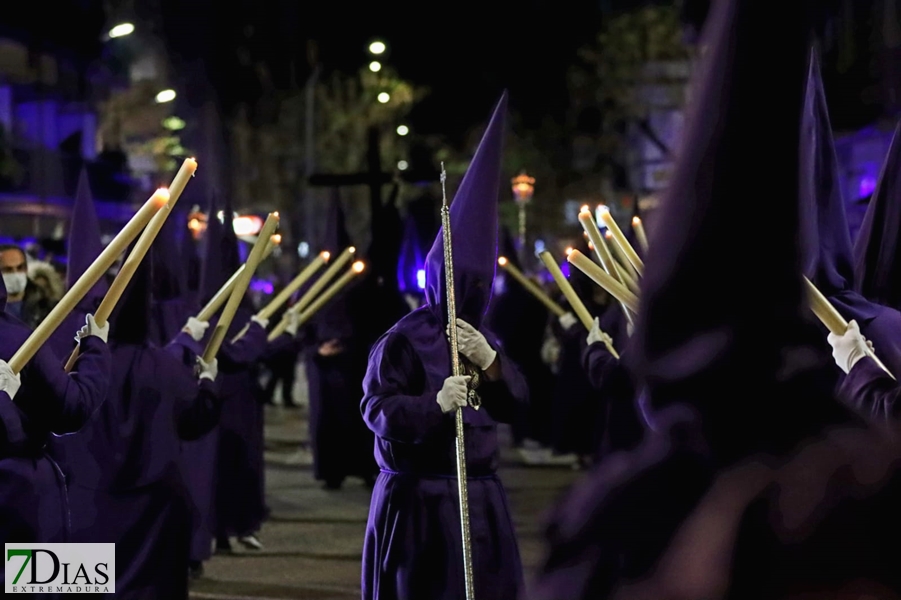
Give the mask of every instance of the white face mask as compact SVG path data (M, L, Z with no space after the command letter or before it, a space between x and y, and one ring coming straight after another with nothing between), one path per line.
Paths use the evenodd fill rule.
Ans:
M27 275L24 273L4 273L2 276L8 295L18 295L24 291L27 283Z

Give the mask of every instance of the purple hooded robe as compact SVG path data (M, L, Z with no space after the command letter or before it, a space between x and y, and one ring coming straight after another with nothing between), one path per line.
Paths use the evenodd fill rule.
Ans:
M69 502L61 470L44 450L52 431L60 434L78 431L101 405L106 395L110 371L110 350L98 337L91 336L81 341L81 353L72 372L66 375L61 362L47 346L42 347L20 373L22 384L13 403L7 397L0 405L0 412L6 433L5 442L0 450L0 543L16 542L27 543L44 542L53 543L69 541ZM0 359L8 361L32 332L21 321L3 311L7 295L5 286L0 280Z
M140 265L110 319L111 379L106 401L90 422L76 434L56 438L50 448L66 474L72 506L72 541L87 543L116 543L116 598L145 599L186 599L190 502L180 468L182 439L196 439L214 426L221 410L215 382L200 380L169 352L148 342L151 299L151 260L149 256Z
M362 587L364 600L459 600L465 597L462 550L455 465L455 414L443 414L435 398L452 369L446 335L447 315L444 279L442 235L440 231L426 260L427 305L404 317L373 346L364 383L364 397L361 404L364 421L376 435L375 455L381 471L374 488L364 544ZM498 350L502 379L482 382L477 390L483 402L481 410L464 407L465 435L475 592L483 600L514 598L523 585L521 561L503 487L496 474L498 463L497 422L511 422L518 404L527 401L528 391L523 378L509 359ZM451 206L457 316L479 329L489 302L497 255L497 200L500 187L501 156L507 97L504 92ZM493 335L485 332L495 349L499 349Z

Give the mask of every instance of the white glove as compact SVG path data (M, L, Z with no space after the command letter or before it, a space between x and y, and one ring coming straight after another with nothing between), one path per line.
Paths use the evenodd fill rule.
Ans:
M190 317L182 330L187 333L196 341L201 341L205 334L205 333L209 326L209 321L200 321L194 317Z
M255 315L250 318L251 322L257 323L261 327L265 330L268 326L269 322L269 319L260 317Z
M89 336L95 336L100 338L105 343L107 343L110 325L108 321L101 329L97 324L92 314L88 314L86 317L86 323L76 335L75 342L79 342L83 339Z
M849 322L848 330L841 336L830 333L827 338L828 343L834 348L832 354L838 366L847 374L860 359L867 355L869 347L867 340L861 334L857 322L853 320Z
M15 374L7 362L0 360L0 391L5 392L13 400L21 385L21 379L19 374Z
M292 337L296 336L299 329L300 323L300 314L296 311L289 311L286 316L287 320L287 325L285 331Z
M612 338L600 329L599 322L599 318L595 317L592 327L587 337L587 343L589 346L595 343L603 343L606 345L612 345Z
M206 363L200 356L197 357L198 377L200 379L208 379L214 382L218 374L218 361L214 358L210 363Z
M477 330L460 318L456 319L458 346L460 353L468 359L478 368L484 371L488 369L494 362L497 356L497 352L492 348L485 337Z
M573 313L568 312L558 318L558 321L565 331L578 323L578 319L576 317Z
M437 395L437 401L443 413L447 413L459 408L464 407L468 405L468 383L472 377L468 376L453 376L447 378L444 383L442 388Z

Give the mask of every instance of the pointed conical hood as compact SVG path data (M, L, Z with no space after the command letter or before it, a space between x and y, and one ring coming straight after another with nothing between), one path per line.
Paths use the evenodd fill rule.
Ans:
M498 208L508 95L505 91L495 107L490 121L450 206L450 218L452 238L457 316L478 328L490 302L497 258ZM443 228L441 228L426 258L426 296L429 307L443 321L447 320L443 241Z
M805 246L802 255L804 274L828 297L853 287L853 263L850 233L847 222L832 131L816 52L811 50L801 128L800 159L801 163L800 184L802 238Z
M171 215L164 224L151 248L150 257L153 266L154 288L154 300L165 301L182 297L188 293L187 287L186 274L180 254L180 247L182 243L179 237L179 225L182 221L175 215Z
M69 229L68 246L67 287L71 287L101 253L103 248L100 226L89 184L87 171L83 168L79 177ZM101 279L88 293L87 300L104 296L108 288L105 279Z
M208 302L233 274L235 269L228 270L228 265L236 260L230 255L233 253L230 241L226 239L226 228L218 216L219 208L214 195L210 202L206 229L204 233L202 264L200 284L200 299L202 304Z
M897 126L875 191L870 201L854 247L855 271L855 289L869 300L896 309L901 310L901 227L901 121Z
M659 211L659 227L654 230L642 283L641 310L627 360L637 381L644 385L649 406L688 405L718 463L728 463L753 451L782 451L819 425L823 405L835 406L806 388L806 393L788 389L779 374L790 368L800 370L796 353L791 352L803 337L806 312L802 304L798 235L799 138L807 62L808 17L804 3L787 4L774 19L772 3L755 0L725 0L712 5L706 40L708 45L698 71L681 152ZM758 203L756 186L736 184L755 180L759 168L752 149L768 147L767 180L773 190L772 209L779 216L767 221L765 240L760 244L760 222L748 216L748 207ZM768 291L764 302L754 291L760 285ZM812 364L830 367L820 356ZM704 298L702 304L687 299ZM755 92L767 87L767 95Z
M400 188L399 184L394 184L389 199L383 207L374 216L373 238L368 251L367 256L371 264L371 275L381 280L383 284L393 291L399 291L398 285L393 275L397 270L404 241L404 223L397 208L396 203Z
M332 256L336 256L342 251L351 245L351 241L346 229L346 217L341 202L340 190L336 186L332 192L328 207L325 226L323 233L322 250L330 252Z
M415 217L409 212L404 222L404 230L400 256L398 260L397 271L398 288L405 293L416 294L421 293L420 277L424 277L424 250L419 235Z
M147 344L150 336L153 280L152 275L152 261L148 253L141 262L112 313L110 323L109 341L112 343L142 345ZM135 245L136 241L130 247L126 256L130 255Z

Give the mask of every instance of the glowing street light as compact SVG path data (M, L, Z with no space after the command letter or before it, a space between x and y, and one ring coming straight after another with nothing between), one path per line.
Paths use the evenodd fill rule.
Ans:
M170 88L165 90L161 91L157 94L155 99L157 103L165 103L170 102L176 98L176 92Z
M379 55L383 54L386 50L386 45L381 41L373 41L369 46L369 52L374 55Z
M523 170L520 174L511 180L512 191L519 210L519 246L525 260L526 228L526 206L532 199L534 191L535 178L531 177Z
M378 72L381 70L382 66L380 62L376 61L372 61L369 65L369 68L371 72Z
M408 169L409 165L407 161L402 160L397 163L397 168L402 171Z
M390 96L387 92L383 92L378 94L377 99L380 103L384 104L389 102L390 100Z
M110 38L117 38L126 36L134 32L135 28L133 24L125 22L127 23L122 23L115 26L107 33Z
M399 125L396 130L397 134L401 136L405 136L409 133L409 129L408 127L404 125Z

